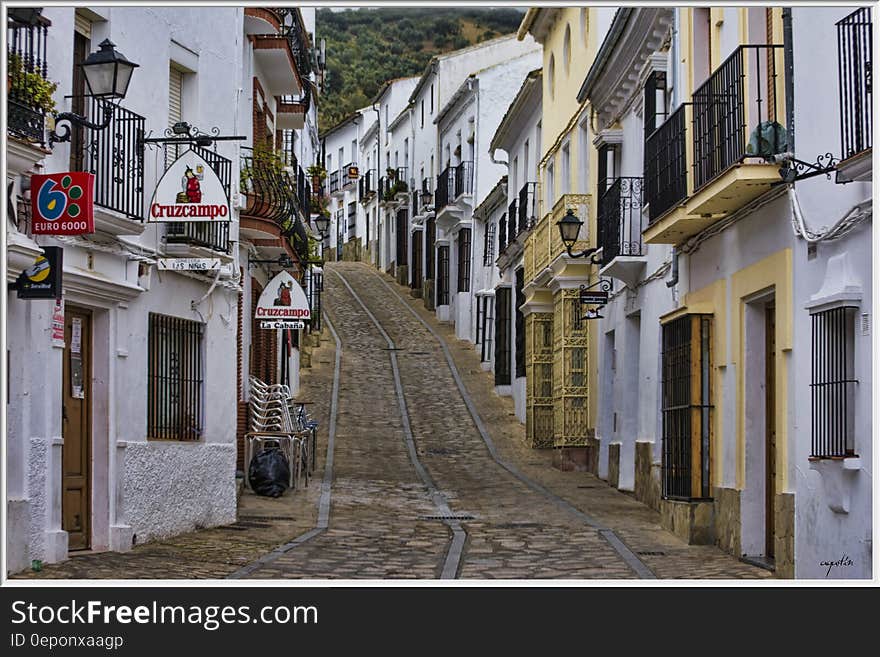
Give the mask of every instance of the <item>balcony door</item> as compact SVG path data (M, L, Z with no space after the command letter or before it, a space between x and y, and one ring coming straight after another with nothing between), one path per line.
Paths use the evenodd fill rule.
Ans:
M90 45L90 40L85 30L91 26L87 21L81 21L77 14L76 27L74 34L72 87L71 111L81 116L86 116L85 79L79 64L85 60L89 53ZM69 164L71 171L84 171L85 132L83 126L74 124L71 129L71 142Z

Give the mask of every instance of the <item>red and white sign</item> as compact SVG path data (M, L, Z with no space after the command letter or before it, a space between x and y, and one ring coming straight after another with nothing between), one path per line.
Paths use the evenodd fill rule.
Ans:
M281 271L267 284L259 298L255 313L255 319L302 320L310 320L310 315L309 303L304 291L298 282L286 271Z
M192 150L183 153L167 169L157 185L152 198L147 215L150 222L227 222L231 220L227 191L219 178L204 158Z
M31 176L31 185L32 233L48 235L73 235L94 233L93 196L95 174L84 172L61 172L50 174L35 174Z

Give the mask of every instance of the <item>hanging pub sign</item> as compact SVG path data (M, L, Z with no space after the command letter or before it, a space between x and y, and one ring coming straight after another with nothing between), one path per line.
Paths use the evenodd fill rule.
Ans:
M14 285L19 299L57 299L61 297L62 289L62 282L63 250L59 247L45 246L41 247L45 253L37 257L33 264L20 274Z
M310 319L310 309L308 300L302 288L289 272L282 270L265 287L259 298L255 313L255 319L264 320L273 320L273 322L260 323L262 328L291 328L287 326L277 327L273 325L275 321L294 321Z
M348 166L348 179L355 180L359 178L359 170L358 166Z
M611 287L611 283L605 279L601 279L589 286L580 286L579 293L579 302L581 306L597 306L593 308L586 309L584 314L581 319L585 320L598 319L604 318L599 311L609 302L609 294Z
M77 235L94 233L93 196L95 175L87 172L63 172L50 174L35 174L31 176L31 221L33 234L54 235Z
M221 180L204 158L194 151L190 150L183 153L168 167L156 187L149 207L148 221L155 222L230 222L229 201L226 190Z
M609 299L609 292L602 290L582 290L580 293L580 303L586 305L598 305L603 306L607 304Z

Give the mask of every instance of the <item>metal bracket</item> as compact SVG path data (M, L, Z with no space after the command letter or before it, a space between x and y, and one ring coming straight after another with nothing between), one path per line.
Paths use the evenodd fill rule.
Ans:
M156 144L184 144L207 147L218 141L241 141L246 140L247 136L221 135L218 127L211 128L210 134L203 132L186 122L179 122L164 130L165 137L139 137L137 145L140 153L143 154L145 146Z
M56 143L71 141L71 124L75 124L81 126L97 131L104 130L110 125L115 109L115 105L106 101L100 101L99 104L102 110L102 121L98 123L91 122L85 117L72 112L65 112L59 113L54 116L55 127L50 131L48 140L50 148ZM60 126L64 130L60 135L57 131L59 121L67 121L66 125Z
M792 156L782 158L780 172L783 180L773 185L784 184L788 184L820 175L825 175L827 179L831 180L831 174L835 172L837 166L841 160L829 152L817 156L815 162L811 163L800 160Z
M589 309L585 310L585 315L580 319L585 320L604 318L599 312L607 303L607 294L611 289L612 285L610 280L601 278L589 286L581 285L579 289L580 291L579 301L581 306L586 305L596 305L597 307L593 309ZM593 304L589 302L583 302L584 292L598 287L600 291L605 293L606 302L599 304Z

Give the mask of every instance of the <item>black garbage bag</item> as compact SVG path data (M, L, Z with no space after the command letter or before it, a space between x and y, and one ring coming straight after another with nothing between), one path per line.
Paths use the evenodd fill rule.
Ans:
M249 480L251 488L257 495L273 497L280 497L288 487L290 472L290 466L288 460L279 447L273 446L264 448L253 456L249 466Z

